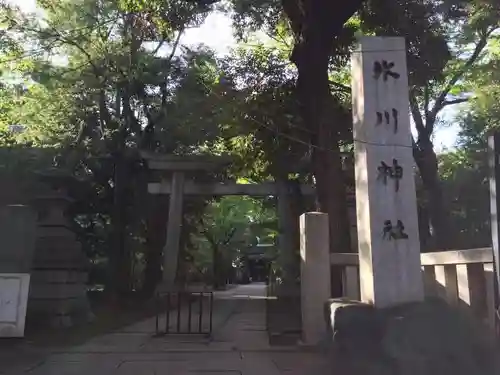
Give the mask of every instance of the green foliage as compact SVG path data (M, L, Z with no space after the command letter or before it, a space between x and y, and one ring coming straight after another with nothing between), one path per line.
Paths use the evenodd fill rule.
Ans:
M304 129L295 92L295 70L286 59L283 51L270 49L261 45L251 49L239 48L222 62L225 81L233 84L232 94L234 98L234 126L226 128L223 134L227 137L224 145L227 150L238 156L240 174L256 180L273 179L280 175L298 172L289 168L298 163L308 151L307 131Z
M192 233L194 247L189 251L195 267L199 273L223 279L225 273L239 263L247 248L258 243L273 243L277 233L275 227L276 215L273 209L268 208L265 202L249 197L230 196L211 202L207 207L198 225L198 233Z
M476 97L471 101L471 105L462 111L459 118L460 132L457 150L440 156L440 175L443 181L443 194L447 201L447 205L450 209L455 241L456 245L465 248L489 246L491 242L490 223L489 180L487 135L492 131L500 129L500 108L498 99L500 95L500 80L494 78L496 74L490 74L488 81L481 81L484 85L477 88Z
M292 177L311 182L314 129L305 120L297 86L298 72L290 60L295 44L302 44L301 33L291 29L298 23L282 5L299 3L270 0L232 0L222 5L231 13L239 39L250 40L258 30L264 30L269 40L238 46L229 56L219 57L204 47L190 49L179 42L185 29L199 25L215 7L212 1L160 0L38 0L46 19L21 14L16 8L1 4L0 65L0 143L4 148L8 174L14 176L22 169L28 172L54 164L71 171L78 180L65 188L75 200L72 212L89 255L96 259L108 258L127 265L133 258L148 263L151 224L144 203L148 198L147 184L153 177L139 158L139 149L181 155L197 154L230 155L235 161L227 170L193 176L199 181L245 178L257 182ZM330 98L325 102L338 139L346 150L352 144L348 61L357 34L402 35L407 39L413 115L420 140L430 140L441 109L474 95L470 109L463 117L460 150L440 156L439 170L454 230L461 243L473 246L483 242L487 227L484 157L486 132L499 126L500 44L498 37L499 8L494 0L385 1L370 0L347 22L331 44L329 72ZM227 265L239 257L243 248L260 238L276 236L275 214L265 203L248 198L230 197L208 203L196 198L187 203L185 222L192 245L189 254L201 272L211 273L213 253L222 254ZM13 149L31 152L32 147L44 148L51 157L38 164ZM10 125L23 125L26 131L14 134ZM156 227L165 227L165 217L160 217ZM336 21L334 13L324 17Z
M31 50L15 63L7 64L17 84L2 87L0 105L4 110L0 122L4 143L29 143L35 146L50 146L58 149L57 165L72 172L77 179L75 183L64 187L75 200L71 211L88 254L93 257L110 259L108 279L126 290L130 284L126 279L135 251L144 252L146 212L141 204L147 197L148 174L136 150L145 149L181 154L201 152L201 146L218 138L218 125L216 121L205 123L199 119L211 118L212 106L205 102L211 89L217 85L217 71L205 68L216 63L210 51L190 51L180 48L179 39L185 29L200 24L210 8L206 5L177 1L152 3L138 2L141 7L130 12L122 7L132 5L117 1L77 0L42 0L37 3L45 11L45 20L40 20L5 6L3 16L8 27L5 35L14 40L21 38ZM22 124L26 130L17 136L6 130L12 124ZM54 56L63 57L67 64L57 64Z
M16 137L8 130L0 131L0 140L1 144L0 151L0 181L2 188L0 194L0 204L32 204L34 199L46 193L46 187L41 184L38 177L34 172L40 172L52 167L57 150L53 148L36 148L17 142Z
M450 211L450 219L451 229L453 234L451 244L455 248L472 248L488 246L491 242L488 172L487 161L487 154L485 149L479 152L466 149L459 150L440 155L440 173L442 180L445 205Z

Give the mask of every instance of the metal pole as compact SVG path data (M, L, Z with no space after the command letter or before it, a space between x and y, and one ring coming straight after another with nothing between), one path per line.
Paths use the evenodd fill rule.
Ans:
M161 305L160 304L160 300L159 293L157 293L156 296L155 307L156 311L155 326L155 334L158 335L159 333L159 317Z
M166 321L165 330L166 334L168 334L170 329L170 319L171 301L171 296L170 292L167 292L166 296L167 300L166 311Z
M177 332L175 333L181 333L181 308L182 298L181 300L182 292L177 291Z
M191 293L188 293L188 333L191 333L192 319L192 298L193 298Z
M213 316L213 293L210 293L210 299L209 322L209 333L211 336L212 332L213 326L212 320Z
M200 293L199 304L199 315L198 328L198 332L201 333L202 333L203 329L203 297L204 297L203 293Z

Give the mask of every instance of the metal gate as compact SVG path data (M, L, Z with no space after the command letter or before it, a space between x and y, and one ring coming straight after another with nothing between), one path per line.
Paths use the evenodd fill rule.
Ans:
M213 326L212 322L213 312L213 292L209 291L176 291L174 292L158 293L156 297L156 309L157 309L155 326L156 336L172 334L184 335L185 334L206 335L211 336Z

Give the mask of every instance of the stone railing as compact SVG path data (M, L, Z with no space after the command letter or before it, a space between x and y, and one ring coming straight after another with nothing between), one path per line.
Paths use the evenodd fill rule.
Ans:
M493 328L495 319L494 290L493 256L491 247L474 249L426 253L421 254L422 275L427 297L437 297L446 300L449 304L454 305L468 311ZM356 300L360 300L359 271L359 259L357 253L336 253L331 255L331 263L333 267L339 267L343 268L344 284L344 297Z

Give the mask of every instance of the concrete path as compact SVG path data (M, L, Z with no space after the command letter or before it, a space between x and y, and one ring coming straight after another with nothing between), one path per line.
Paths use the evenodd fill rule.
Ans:
M265 328L265 287L262 283L235 287L225 292L217 292L214 307L214 325L215 331L212 338L169 336L154 338L154 318L144 321L114 333L95 338L82 345L55 352L41 360L27 356L25 363L4 369L1 353L0 354L0 374L13 375L21 374L44 375L151 375L155 374L176 375L194 375L198 374L221 375L311 375L328 373L323 359L318 353L302 352L294 347L277 348L269 345Z

